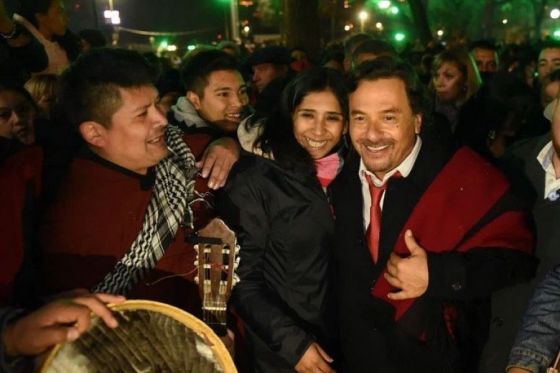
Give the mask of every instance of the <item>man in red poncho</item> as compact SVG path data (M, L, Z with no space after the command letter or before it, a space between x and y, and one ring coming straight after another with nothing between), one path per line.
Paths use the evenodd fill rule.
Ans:
M423 87L409 65L391 57L382 57L361 66L355 73L350 96L350 135L354 149L332 189L336 224L336 274L341 352L340 364L343 372L450 372L473 371L488 325L488 298L492 291L530 276L535 268L531 253L534 236L528 227L523 209L510 192L506 179L491 165L469 149L461 148L452 152L445 151L426 122Z

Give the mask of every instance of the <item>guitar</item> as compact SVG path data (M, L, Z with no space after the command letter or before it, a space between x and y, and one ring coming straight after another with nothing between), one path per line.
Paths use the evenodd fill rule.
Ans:
M559 352L556 357L554 362L551 367L547 368L547 373L559 373L560 371L560 352Z
M199 230L194 237L195 249L197 253L195 264L198 270L198 275L194 278L198 285L202 301L203 321L211 327L218 336L225 336L227 332L227 303L233 287L240 280L235 273L239 260L237 256L239 251L235 234L220 218L213 218L207 226Z

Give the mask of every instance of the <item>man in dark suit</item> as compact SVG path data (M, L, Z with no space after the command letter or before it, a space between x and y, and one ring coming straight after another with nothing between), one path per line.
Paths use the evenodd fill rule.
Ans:
M487 328L487 299L492 291L530 276L535 266L530 253L533 246L533 234L525 223L526 215L511 193L507 181L495 168L469 149L462 148L448 154L421 129L426 126L424 112L425 104L423 87L409 64L390 57L382 57L363 64L354 74L350 97L350 135L354 149L332 190L333 204L336 217L336 274L342 365L346 372L444 372L473 371Z
M551 122L551 132L541 136L521 141L513 145L506 154L505 161L512 184L527 201L532 208L532 214L537 236L535 255L540 261L534 281L522 283L495 293L492 298L492 319L497 321L491 324L489 337L480 366L480 373L489 373L505 369L510 351L514 347L508 365L529 368L534 361L533 355L520 355L518 350L520 346L513 347L517 331L522 325L522 317L535 288L552 268L560 263L560 219L560 146L560 110L559 99L555 98L545 109L544 117Z

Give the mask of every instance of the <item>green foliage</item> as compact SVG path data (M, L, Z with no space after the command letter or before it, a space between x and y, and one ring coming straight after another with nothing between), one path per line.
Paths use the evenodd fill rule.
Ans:
M442 28L446 30L446 35L451 35L473 39L482 38L489 38L504 39L517 33L528 37L538 32L536 24L547 20L548 15L542 19L538 19L547 4L548 0L426 0L428 20L433 31ZM501 22L507 18L507 23Z
M484 0L473 0L469 1L459 0L429 0L427 7L428 19L431 26L432 30L438 29L443 27L447 30L447 34L456 35L463 35L472 33L476 28L480 28L480 22L475 21L480 19L485 2Z

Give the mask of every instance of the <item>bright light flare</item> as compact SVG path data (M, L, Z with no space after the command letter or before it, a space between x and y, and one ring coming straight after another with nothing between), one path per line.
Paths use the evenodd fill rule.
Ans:
M369 13L366 11L363 10L359 12L358 17L361 22L366 21L369 17Z
M381 9L387 9L391 7L391 1L387 0L381 0L380 2L379 0L378 7Z

